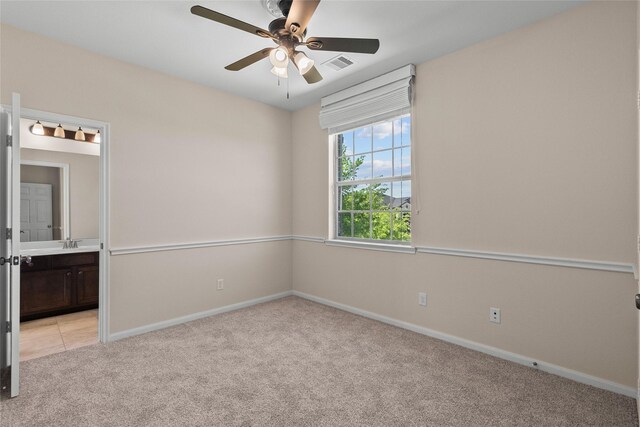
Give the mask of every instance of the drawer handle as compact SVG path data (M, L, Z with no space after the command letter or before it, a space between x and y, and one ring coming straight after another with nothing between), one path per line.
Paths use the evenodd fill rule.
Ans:
M71 272L67 272L66 274L67 276L71 276Z
M83 271L79 271L78 273L79 275L83 275Z

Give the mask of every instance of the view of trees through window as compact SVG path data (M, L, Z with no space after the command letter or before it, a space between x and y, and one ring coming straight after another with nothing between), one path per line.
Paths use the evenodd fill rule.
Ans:
M408 114L394 119L338 134L335 138L337 174L336 185L337 205L336 232L338 237L406 242L411 241L411 142L410 133L411 119Z

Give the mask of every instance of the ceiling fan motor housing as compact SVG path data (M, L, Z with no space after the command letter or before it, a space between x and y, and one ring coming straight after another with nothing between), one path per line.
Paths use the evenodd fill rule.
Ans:
M287 17L289 13L293 0L279 0L278 3L278 7L281 11L285 18L286 17Z
M274 20L270 23L268 28L270 33L276 37L281 44L286 44L288 40L293 44L302 41L306 35L307 31L305 30L302 35L296 35L292 34L289 30L285 28L286 20L285 16L282 18L278 18Z

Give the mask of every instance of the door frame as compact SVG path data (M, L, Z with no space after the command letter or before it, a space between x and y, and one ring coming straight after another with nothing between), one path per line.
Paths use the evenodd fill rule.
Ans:
M60 169L62 176L62 187L61 192L62 196L60 202L63 206L61 223L63 228L63 232L60 240L65 240L69 238L70 228L70 200L69 196L70 192L69 164L65 163L59 163L46 161L26 160L21 158L20 165L37 166L56 168Z
M110 213L109 172L110 123L107 122L31 109L21 108L20 119L38 120L48 122L63 123L67 125L80 126L87 128L100 130L101 136L100 148L99 209L99 297L98 320L98 340L103 343L107 343L109 339L109 264L108 248L110 247L109 234ZM17 183L18 190L21 183Z

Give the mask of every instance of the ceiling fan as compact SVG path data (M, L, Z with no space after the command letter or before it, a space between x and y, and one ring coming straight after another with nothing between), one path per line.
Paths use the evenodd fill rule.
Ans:
M287 68L290 60L309 84L321 81L322 77L314 65L314 61L303 52L296 50L300 45L314 50L375 54L379 47L379 39L314 37L306 39L307 25L321 0L278 0L277 5L284 17L273 20L268 27L268 31L223 14L198 5L191 8L191 12L196 15L266 38L272 39L278 46L274 48L265 48L225 67L227 70L238 71L268 56L273 66L271 73L283 78L288 78Z

